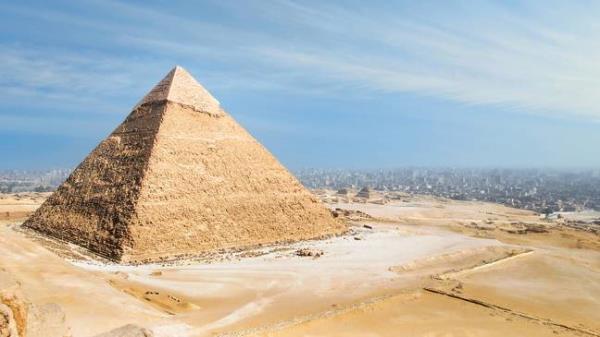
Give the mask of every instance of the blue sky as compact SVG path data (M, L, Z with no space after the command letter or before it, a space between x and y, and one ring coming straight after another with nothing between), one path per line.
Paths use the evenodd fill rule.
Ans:
M234 1L63 1L7 1L0 3L0 135L0 169L30 169L74 166L124 119L136 102L176 64L184 66L211 92L233 116L290 168L364 168L417 166L498 167L600 167L600 20L600 3L596 1L297 1L284 0Z

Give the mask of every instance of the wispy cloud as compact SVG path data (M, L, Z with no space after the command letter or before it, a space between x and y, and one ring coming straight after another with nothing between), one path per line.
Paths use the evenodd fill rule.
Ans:
M143 77L147 72L148 62L144 65L136 64L135 60L124 58L116 58L96 53L74 53L67 51L52 51L32 49L7 45L0 45L0 98L6 102L19 102L23 105L42 105L59 104L65 108L71 107L80 110L86 106L96 109L102 108L114 113L115 100L129 99L132 89L141 93L148 89L143 87L135 80Z
M102 123L96 121L82 120L53 116L29 116L7 115L0 114L0 132L5 131L17 131L37 135L69 136L74 137L90 137L94 138L100 136L97 131L101 131L102 137L107 132L114 128L114 122L107 121Z
M257 90L290 91L358 97L380 93L408 92L478 105L499 105L520 111L568 117L600 119L600 65L597 61L600 56L600 26L597 22L598 4L590 3L585 6L569 2L540 2L509 6L498 2L430 3L408 5L337 4L318 2L309 3L286 0L238 2L213 2L212 10L221 10L219 20L194 12L136 5L115 1L95 1L87 3L94 11L116 13L117 21L102 16L80 17L72 13L29 11L21 7L9 7L12 12L56 24L60 22L92 31L100 46L88 45L85 52L44 47L4 45L0 54L0 74L4 91L65 100L102 100L133 88L139 91L149 81L146 69L176 62L203 73L210 85L225 90L242 87ZM110 50L127 50L114 56Z
M556 12L548 13L545 2L538 8L508 8L490 2L440 10L436 18L423 18L422 13L402 16L394 12L378 12L368 8L361 10L328 6L307 8L293 2L277 2L290 8L295 23L320 33L315 40L305 39L306 43L286 48L276 48L257 50L273 60L294 68L302 67L312 75L333 82L342 82L356 88L388 92L412 92L451 99L468 104L496 104L525 111L594 118L600 118L600 104L597 93L600 87L600 64L596 61L600 55L600 45L595 37L600 33L600 26L595 18L587 13L595 12L593 8L579 8L571 6L560 12L561 4L556 4Z

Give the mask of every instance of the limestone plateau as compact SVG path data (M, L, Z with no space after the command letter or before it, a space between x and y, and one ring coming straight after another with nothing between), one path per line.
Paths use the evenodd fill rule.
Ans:
M26 221L25 226L47 235L82 246L98 254L122 263L141 263L158 261L223 249L235 249L277 242L302 240L341 233L347 228L339 221L278 162L276 158L221 108L219 102L186 71L177 65L133 109L129 116L89 154L52 196Z

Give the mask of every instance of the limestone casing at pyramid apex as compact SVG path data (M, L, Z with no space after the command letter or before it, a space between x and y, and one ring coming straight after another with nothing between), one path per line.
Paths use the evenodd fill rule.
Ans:
M178 65L171 69L163 79L157 84L135 105L134 110L143 104L153 102L168 101L181 104L192 108L195 110L217 116L221 116L225 113L221 108L218 100L214 98L208 90L207 90L187 71L182 67Z

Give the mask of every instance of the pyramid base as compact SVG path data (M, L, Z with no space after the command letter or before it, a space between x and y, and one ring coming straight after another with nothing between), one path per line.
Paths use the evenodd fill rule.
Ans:
M201 260L210 259L224 253L231 253L244 251L281 245L286 245L309 240L322 240L348 233L346 227L343 230L332 233L298 239L284 239L275 241L256 243L238 246L226 246L216 249L215 248L185 252L168 253L162 254L155 253L143 254L125 254L117 259L111 259L111 261L121 264L128 265L139 265L157 263L165 263L178 261Z
M190 260L201 260L213 258L217 255L229 252L237 252L262 248L272 246L291 244L298 242L312 240L322 240L345 234L348 230L345 224L326 233L300 238L284 238L273 241L266 240L262 242L258 242L239 245L229 245L218 248L208 248L204 249L200 248L188 251L157 253L136 253L130 249L110 251L93 249L93 247L87 247L78 242L69 240L56 236L54 232L44 231L23 223L23 227L46 239L54 242L53 247L60 246L59 253L63 250L73 250L72 245L76 245L81 251L76 254L84 253L93 259L110 261L116 263L126 265L138 265L156 263L161 263ZM120 254L121 251L126 253Z

